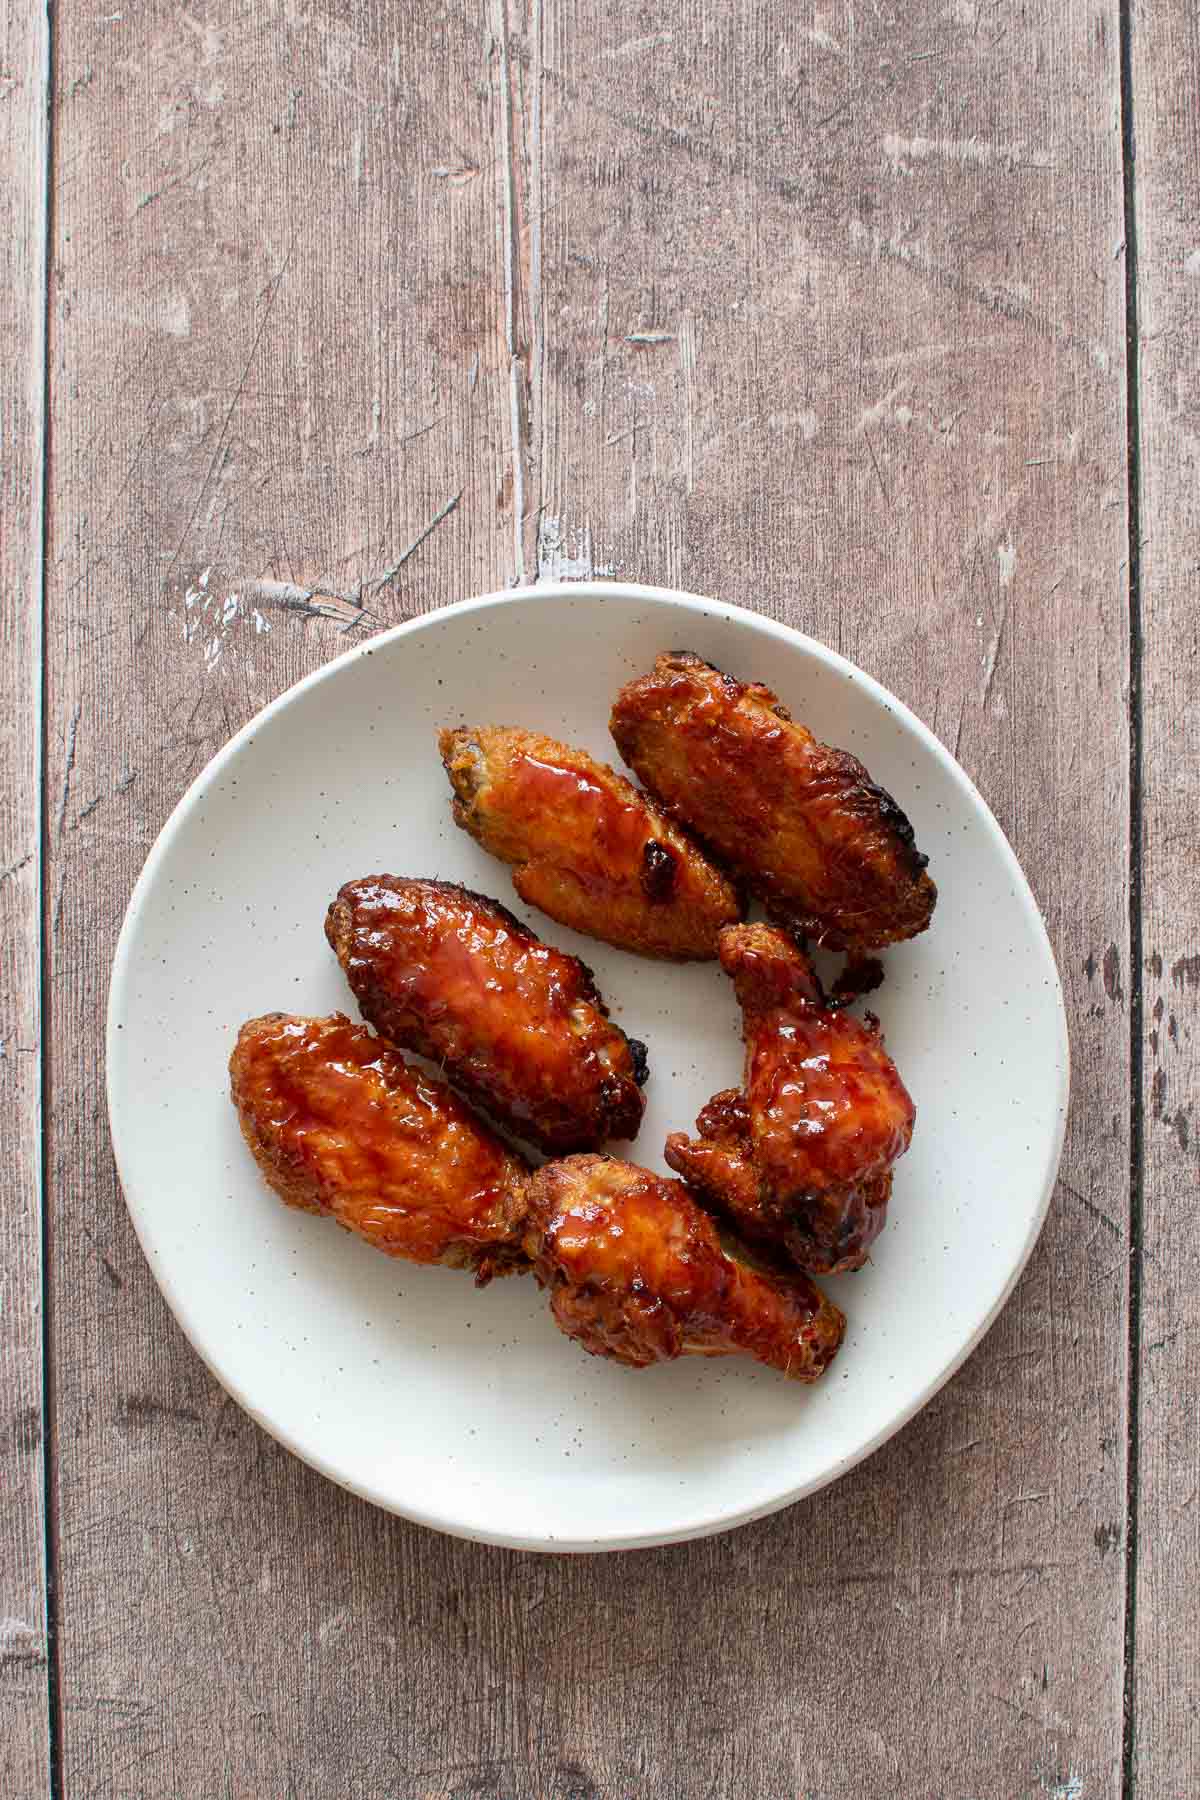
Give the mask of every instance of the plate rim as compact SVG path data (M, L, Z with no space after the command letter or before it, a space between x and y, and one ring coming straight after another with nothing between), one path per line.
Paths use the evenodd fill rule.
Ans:
M175 804L151 845L128 900L113 957L105 1016L105 1085L110 1138L123 1198L146 1262L178 1328L220 1386L259 1427L297 1458L340 1487L384 1511L460 1539L509 1549L556 1553L611 1553L691 1541L748 1524L791 1506L839 1480L900 1432L936 1395L977 1348L1006 1305L1043 1230L1058 1177L1070 1101L1071 1079L1070 1037L1061 975L1040 907L1014 849L982 794L955 756L909 706L848 658L795 627L744 606L687 591L614 579L540 581L465 598L401 622L356 644L304 675L258 711L212 755ZM1042 1179L1042 1191L1017 1258L993 1304L946 1366L866 1442L828 1469L761 1504L715 1511L678 1529L641 1532L634 1530L572 1540L530 1533L485 1532L347 1477L311 1448L303 1448L255 1406L238 1381L221 1369L202 1341L187 1303L147 1242L151 1210L136 1194L129 1140L121 1123L122 1096L115 1071L117 1035L134 965L133 946L141 913L170 848L209 786L262 726L301 696L383 646L436 627L448 618L534 600L561 599L658 603L722 618L803 648L818 661L862 687L912 732L961 788L1006 862L1015 893L1040 940L1053 985L1058 1086L1053 1136Z

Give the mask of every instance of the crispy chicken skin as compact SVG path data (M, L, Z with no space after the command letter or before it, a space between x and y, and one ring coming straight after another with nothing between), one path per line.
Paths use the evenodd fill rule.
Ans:
M579 1155L546 1165L535 1175L444 1085L414 1068L370 1031L339 1014L319 1019L272 1013L244 1024L230 1061L231 1091L244 1137L267 1183L288 1205L331 1217L392 1257L473 1270L480 1285L496 1274L534 1270L562 1330L593 1353L636 1368L684 1354L748 1354L796 1381L817 1380L839 1348L844 1317L804 1276L773 1273L722 1243L714 1224L680 1184L603 1155Z
M653 672L626 684L612 709L611 730L622 756L654 796L761 898L772 918L803 937L856 954L914 936L928 926L937 895L904 813L851 754L822 744L792 718L767 686L739 682L686 651L660 654Z
M380 875L346 883L328 910L325 930L365 1016L385 1038L440 1064L451 1081L499 1123L551 1154L594 1148L611 1139L631 1139L638 1130L645 1104L639 1085L646 1075L643 1048L613 1025L584 963L542 942L498 903L448 883Z
M589 1351L637 1369L686 1354L714 1355L745 1353L796 1381L813 1382L826 1370L841 1342L846 1322L838 1309L803 1275L774 1273L724 1248L714 1223L679 1183L608 1156L579 1155L543 1166L532 1178L524 1243L538 1279L550 1292L551 1310L560 1328Z
M886 1049L877 1022L827 1007L810 960L783 933L767 925L744 925L724 930L720 943L721 964L733 980L743 1014L746 1051L744 1093L726 1091L710 1101L697 1120L697 1139L678 1132L667 1139L666 1161L750 1239L783 1250L799 1266L819 1274L860 1268L885 1221L894 1161L909 1148L916 1109Z
M414 1068L366 1028L339 1014L314 1019L273 1012L244 1024L230 1061L231 1093L247 1143L269 1185L290 1206L330 1216L383 1252L412 1261L474 1270L479 1281L525 1264L517 1239L526 1208L528 1169L446 1086Z
M544 736L512 728L488 727L440 731L439 749L455 793L453 811L456 822L492 854L514 865L513 883L521 898L573 929L631 951L678 960L715 958L718 929L742 917L739 894L687 836L625 778L584 752Z

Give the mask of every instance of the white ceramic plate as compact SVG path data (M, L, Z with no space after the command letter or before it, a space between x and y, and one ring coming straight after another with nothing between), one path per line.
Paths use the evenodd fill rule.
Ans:
M108 1093L115 1148L130 1211L152 1269L185 1333L221 1382L260 1424L322 1472L379 1505L459 1535L525 1548L587 1550L649 1545L703 1534L766 1514L840 1476L913 1416L976 1344L1011 1290L1042 1226L1058 1163L1068 1094L1068 1052L1060 985L1042 921L1015 857L980 796L946 750L898 701L831 651L769 620L711 601L615 583L571 583L488 596L421 618L352 650L281 697L220 751L180 803L151 852L130 904L116 955L108 1015ZM321 930L327 903L343 879L380 870L444 877L496 895L540 932L590 962L619 1022L650 1045L649 1105L633 1157L661 1170L663 1138L740 1075L740 1021L730 984L714 965L661 966L577 937L516 901L507 871L453 826L433 731L442 722L512 722L560 736L615 762L606 716L619 684L670 647L688 647L740 677L766 680L820 737L853 750L910 814L941 894L930 932L887 954L888 981L874 1002L919 1113L913 1148L897 1169L890 1220L867 1271L826 1284L850 1318L846 1343L828 1378L807 1391L744 1359L687 1360L635 1374L588 1356L558 1333L532 1280L499 1280L480 1293L459 1273L395 1264L327 1222L288 1210L262 1185L227 1099L226 1062L240 1022L266 1010L355 1010Z

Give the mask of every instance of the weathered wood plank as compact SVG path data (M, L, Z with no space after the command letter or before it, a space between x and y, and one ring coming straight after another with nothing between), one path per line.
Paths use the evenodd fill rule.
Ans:
M1114 1794L1120 1788L1128 1153L1126 583L1121 155L1117 18L1091 8L677 6L637 15L579 0L529 14L518 63L528 90L542 77L541 133L528 150L531 261L544 271L527 328L542 382L525 488L540 516L543 565L563 554L742 600L833 642L912 702L964 760L1014 841L1046 911L1070 1002L1076 1078L1073 1123L1052 1221L1016 1298L970 1366L902 1440L828 1495L706 1554L709 1582L728 1599L702 1616L723 1634L715 1705L704 1688L718 1659L702 1650L693 1702L676 1696L681 1742L713 1717L725 1730L694 1767L695 1792ZM572 1753L608 1793L637 1788L632 1753L622 1760L584 1695L605 1653L583 1637L561 1646L556 1711ZM696 1643L698 1575L656 1610L669 1639ZM605 1689L617 1716L639 1712L638 1674ZM652 1728L650 1792L669 1784L670 1750ZM838 1729L850 1702L863 1726L850 1754ZM579 1600L595 1577L568 1576Z
M45 18L26 5L0 5L0 445L0 921L0 1491L0 1792L25 1797L46 1793L48 1780L48 1681L44 1519L41 1273L41 1108L40 909L41 611L46 203L47 48Z
M201 21L160 1L112 20L70 10L60 19L55 267L50 792L64 797L51 845L56 1340L59 1387L63 1765L67 1792L421 1795L819 1794L1116 1792L1120 1740L1126 1120L1122 315L1116 43L1080 4L1011 15L919 4L888 18L676 0L624 22L593 1L476 12L213 5ZM189 775L254 707L343 642L364 597L374 624L513 577L604 564L758 604L845 647L929 716L981 781L1034 877L1062 957L1075 1025L1076 1117L1059 1205L1020 1294L969 1367L899 1441L827 1495L756 1527L699 1545L596 1561L521 1557L455 1544L375 1514L300 1467L226 1402L175 1332L135 1246L108 1162L97 1048L106 963L139 860ZM460 499L391 583L376 581L457 493Z
M1197 772L1200 767L1200 626L1196 547L1200 532L1196 461L1200 427L1200 129L1195 99L1200 69L1200 22L1193 7L1178 0L1161 6L1134 6L1131 39L1140 380L1140 574L1143 644L1141 677L1143 802L1142 863L1144 1150L1142 1161L1143 1233L1139 1358L1140 1378L1133 1775L1139 1800L1167 1800L1195 1789L1200 1760L1200 1732L1193 1700L1200 1683L1200 1642L1194 1598L1200 1575L1200 1516L1195 1424L1200 1396L1200 1225L1197 1221L1200 1054L1200 847L1196 828Z
M376 1791L424 1756L429 1695L418 1698L420 1623L400 1625L396 1611L437 1618L454 1564L423 1534L375 1517L274 1449L221 1395L176 1332L141 1259L114 1179L104 1116L101 1029L108 965L127 895L155 831L213 748L268 698L365 629L511 578L510 381L504 324L503 196L494 44L470 7L446 10L216 4L197 12L160 1L135 8L60 8L56 32L56 174L50 354L54 443L49 569L50 990L55 1021L51 1138L61 1564L62 1775L65 1793L135 1795ZM363 1651L408 1672L378 1687Z

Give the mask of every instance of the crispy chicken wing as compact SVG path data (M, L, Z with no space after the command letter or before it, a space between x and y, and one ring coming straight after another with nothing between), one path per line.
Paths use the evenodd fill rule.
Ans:
M749 1354L798 1381L815 1381L835 1354L844 1330L843 1316L802 1276L773 1274L723 1247L714 1226L681 1185L605 1156L582 1155L545 1165L536 1176L445 1085L422 1074L366 1028L343 1017L307 1018L273 1012L244 1024L230 1061L231 1093L246 1141L270 1187L290 1206L327 1215L391 1256L473 1270L478 1282L533 1266L561 1328L595 1354L635 1367L685 1354Z
M562 1153L635 1136L644 1110L645 1049L613 1025L584 963L542 942L498 903L448 883L380 875L346 883L329 909L325 930L365 1016L388 1040L440 1063L449 1078L498 1122L550 1153Z
M524 1243L538 1280L550 1290L552 1312L560 1328L590 1352L638 1368L686 1354L719 1355L746 1353L796 1381L813 1382L825 1371L840 1345L846 1323L840 1311L804 1276L776 1274L723 1247L715 1225L680 1184L609 1156L579 1155L545 1166L533 1176Z
M745 1092L716 1095L697 1119L697 1139L678 1132L667 1139L666 1160L705 1198L717 1205L748 1238L784 1249L796 1265L820 1274L860 1268L885 1220L892 1185L891 1166L909 1147L915 1116L913 1104L886 1049L877 1022L827 1007L810 960L781 932L764 924L724 930L720 944L722 966L733 978L744 1017Z
M342 1016L307 1018L273 1012L243 1025L230 1061L231 1092L248 1145L269 1185L290 1206L332 1216L342 1225L391 1256L475 1270L478 1280L525 1265L518 1239L527 1204L528 1168L444 1085L416 1069L367 1029Z
M673 959L715 958L717 930L743 916L738 893L686 834L623 777L584 752L540 735L506 727L442 730L438 746L455 792L454 819L491 853L514 865L513 884L522 898L565 925L625 949Z
M890 795L871 781L865 768L850 754L822 744L788 714L769 687L738 682L686 651L659 655L653 673L627 683L616 700L610 725L620 752L648 789L760 897L776 922L831 948L859 953L916 935L928 926L937 891L914 844L912 826Z

